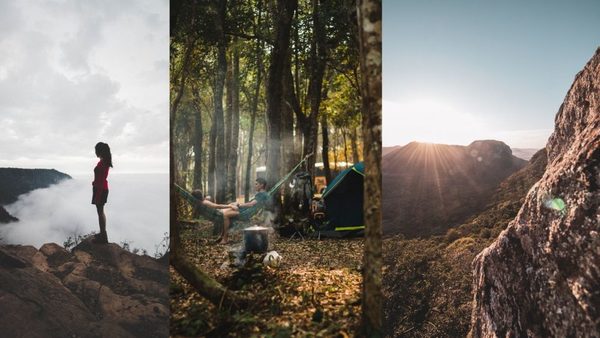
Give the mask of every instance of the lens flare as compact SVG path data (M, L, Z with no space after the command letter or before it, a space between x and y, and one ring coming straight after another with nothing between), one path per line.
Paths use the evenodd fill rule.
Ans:
M544 205L545 207L555 211L560 212L563 216L566 212L566 203L560 198L549 198L544 201Z

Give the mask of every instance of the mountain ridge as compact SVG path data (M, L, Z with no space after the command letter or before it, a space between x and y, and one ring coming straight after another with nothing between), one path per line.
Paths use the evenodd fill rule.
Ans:
M398 147L388 152L382 160L382 174L384 190L382 204L383 215L382 220L384 235L401 233L408 237L425 236L445 233L447 229L464 221L484 208L500 182L526 165L526 161L513 156L510 147L500 141L490 140L477 140L466 146L412 142L402 147Z
M450 229L442 236L408 239L401 235L385 238L383 242L384 277L382 281L382 291L385 295L384 308L386 332L391 336L403 336L407 332L416 337L450 336L463 337L468 334L473 297L472 273L470 263L481 250L488 246L517 214L529 190L542 176L547 163L547 155L545 149L540 149L527 165L504 180L498 186L485 209L460 225Z
M36 169L8 168L0 168L0 185L2 188L0 191L0 205L6 205L15 202L20 195L39 188L45 188L51 185L59 183L66 179L73 179L70 175L58 171L54 169Z
M0 224L19 221L17 218L9 214L3 206L17 201L18 196L29 192L36 189L45 188L67 179L73 179L70 175L58 171L54 169L35 169L7 168L0 168L0 194Z

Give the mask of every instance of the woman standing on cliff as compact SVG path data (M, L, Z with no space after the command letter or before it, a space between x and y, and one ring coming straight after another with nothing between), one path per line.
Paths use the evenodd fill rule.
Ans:
M108 144L102 142L98 142L95 147L95 151L96 155L100 160L94 169L94 181L92 182L93 190L92 204L96 205L99 221L100 233L95 237L95 242L104 244L108 243L106 228L106 217L104 211L104 206L107 202L108 190L108 183L107 179L109 168L113 166L111 153Z

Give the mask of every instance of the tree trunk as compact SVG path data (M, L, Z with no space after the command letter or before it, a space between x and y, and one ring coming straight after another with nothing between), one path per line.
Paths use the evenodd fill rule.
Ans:
M252 172L252 160L254 148L253 143L255 129L256 119L258 104L258 98L260 93L260 89L262 77L261 64L258 67L257 83L256 84L255 91L252 103L251 119L250 124L250 128L248 140L248 151L246 165L245 183L244 190L244 199L247 203L250 199L250 191ZM261 63L261 61L257 61L257 63Z
M346 165L349 161L347 149L347 134L346 130L342 127L342 134L343 144L344 160L346 163Z
M230 142L227 160L228 164L228 169L227 200L234 201L237 197L237 173L238 153L239 133L240 111L239 101L240 93L239 81L240 76L239 61L240 57L237 37L234 37L233 42L233 64L231 90L232 88L232 111L230 133Z
M216 182L216 150L217 130L217 126L215 122L216 116L216 110L214 110L213 115L209 138L209 146L208 153L209 151L208 175L208 185L207 189L208 191L208 195L215 196Z
M248 146L244 191L244 201L247 202L250 200L250 191L252 172L252 160L254 148L253 143L257 112L261 86L263 69L262 56L262 52L264 48L262 40L256 42L256 51L255 51L257 75L255 90L252 99L251 117ZM261 26L262 18L262 1L259 0L257 4L257 9L258 13L257 24L254 29L255 35Z
M198 189L202 189L202 173L203 139L202 118L199 104L196 105L197 110L194 115L195 117L195 134L193 142L194 160L194 167L193 186Z
M284 72L289 49L291 24L294 12L297 7L297 0L277 0L273 17L275 21L275 42L270 59L269 74L267 82L267 109L268 135L269 139L267 159L267 178L268 186L271 187L278 181L281 165L282 128L283 102L283 86ZM276 192L274 199L277 208L277 202L280 200Z
M224 137L225 157L226 161L224 165L225 173L226 175L227 185L225 193L228 198L229 196L229 169L230 165L229 160L231 152L232 125L233 111L233 64L227 66L225 85L225 103L224 126ZM233 57L230 57L229 60L233 61Z
M339 138L337 134L337 129L334 129L333 138L333 142L334 144L333 149L334 165L334 169L337 173L338 169L338 152L339 142L338 140Z
M286 102L282 107L282 164L279 176L282 177L295 166L299 159L297 158L294 146L294 112L290 104ZM288 215L292 213L291 192L289 185L284 185L284 194L283 199L282 212L284 215ZM283 97L285 98L293 95L294 87L290 88L291 79L283 79ZM291 55L288 54L284 68L284 77L291 77Z
M331 183L331 177L332 177L329 160L329 147L328 124L327 117L324 113L321 118L322 140L322 158L324 167L324 171L327 184Z
M217 57L217 68L214 92L215 118L213 122L216 126L215 168L215 201L218 203L224 203L226 199L226 165L224 119L223 112L223 92L225 79L227 71L226 48L227 50L226 37L224 31L224 24L226 12L226 0L217 1L218 9L216 19L216 34L218 38L217 45L218 50Z
M310 113L304 126L304 147L303 152L304 156L311 154L315 154L317 149L318 125L318 121L320 106L322 95L323 80L325 72L326 62L325 31L320 15L319 8L319 0L312 0L313 37L311 43L311 53L310 57L311 69L308 92L310 104ZM314 165L316 156L311 156L306 163L311 173L314 177Z
M358 149L356 127L352 127L352 130L350 135L351 139L351 143L352 153L353 163L357 164L356 163L360 162L360 158Z
M369 337L383 337L382 322L383 318L381 285L382 271L381 184L381 102L382 98L381 69L381 0L357 0L357 9L359 35L362 100L362 121L364 145L363 150L365 165L364 197L365 239L365 250L363 266L362 316L361 335Z

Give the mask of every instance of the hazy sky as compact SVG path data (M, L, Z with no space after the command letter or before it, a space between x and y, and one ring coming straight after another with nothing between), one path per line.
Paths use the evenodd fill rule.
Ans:
M476 139L499 139L513 147L528 148L543 148L554 127L554 118L574 78L600 45L600 1L477 1L416 0L412 1L383 1L383 146L402 145L412 141L459 144L467 144Z
M0 1L0 129L0 167L53 168L71 174L90 172L97 161L93 147L99 140L110 144L113 154L114 170L118 172L168 172L168 68L169 61L168 14L169 4L167 0L139 1L90 1L67 0L63 1Z

